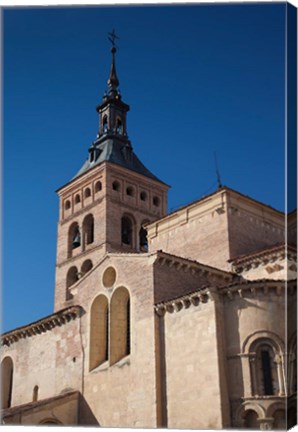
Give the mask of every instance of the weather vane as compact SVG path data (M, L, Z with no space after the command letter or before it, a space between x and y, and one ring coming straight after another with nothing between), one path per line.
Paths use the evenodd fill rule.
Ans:
M114 48L116 47L115 40L120 38L116 35L114 28L113 31L108 33L108 38L111 43L112 43L112 47Z

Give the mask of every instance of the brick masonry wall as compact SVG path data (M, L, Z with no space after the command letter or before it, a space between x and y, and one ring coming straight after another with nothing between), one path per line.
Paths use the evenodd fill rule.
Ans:
M86 174L69 185L65 186L59 193L60 197L60 220L58 226L57 257L55 299L55 311L69 304L66 300L66 276L70 267L76 266L79 271L84 260L91 259L94 266L103 256L106 252L119 251L127 252L132 251L140 251L139 238L139 232L144 222L151 222L165 214L167 202L167 186L135 173L129 171L113 164L105 163ZM81 232L84 218L91 213L94 218L94 242L85 247L81 246L72 250L72 257L68 259L68 234L70 226L75 222L79 224ZM132 216L134 223L133 247L121 244L121 219L124 214ZM118 181L120 185L120 191L115 191L112 186L114 181ZM100 179L102 186L101 191L96 192L96 184ZM133 188L133 196L127 195L126 191L129 186ZM147 194L145 202L140 199L140 195L144 190ZM85 191L88 187L91 191L91 196L85 199ZM155 206L152 201L154 197L159 197L159 205ZM66 201L71 201L71 208L66 211L65 206ZM81 197L80 203L75 204L76 194Z
M285 241L285 233L284 228L285 218L283 214L267 206L228 189L223 189L209 197L204 198L195 203L173 213L149 226L148 234L150 251L160 250L187 258L196 260L202 263L217 267L224 270L230 270L231 266L228 260L232 258L258 250L271 245Z
M80 282L73 292L74 302L81 304L86 313L82 316L82 327L85 358L84 365L84 396L92 411L101 426L118 427L155 427L157 422L156 417L155 361L154 344L153 278L153 270L147 255L133 255L113 254L108 256L96 267L91 271L88 277ZM104 294L110 300L117 287L123 286L130 292L131 304L131 354L110 367L109 363L103 364L89 372L90 317L91 304L98 294ZM112 266L116 271L116 279L112 287L106 288L103 284L103 275L106 269Z
M284 215L266 206L246 199L233 194L228 194L228 204L229 208L228 215L229 242L230 254L230 259L240 255L247 254L275 244L285 242L285 219Z
M154 266L154 302L157 303L179 297L203 287L209 286L215 284L219 286L227 283L222 279L211 273L195 273L190 269L186 270L182 268L177 268L176 266L156 263Z
M229 242L227 224L227 213L224 193L222 193L199 203L188 207L175 213L160 221L158 221L150 226L148 234L150 251L162 250L169 253L198 261L205 264L227 270L231 267L227 262L229 258Z

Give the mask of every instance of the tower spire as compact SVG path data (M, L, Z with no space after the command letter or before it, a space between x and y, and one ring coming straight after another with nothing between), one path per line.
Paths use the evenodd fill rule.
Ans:
M119 80L118 79L116 71L115 59L116 47L115 43L115 39L119 39L119 37L115 35L115 30L113 29L112 33L108 33L108 38L112 45L111 51L112 55L112 61L110 73L108 81L107 81L109 89L109 95L114 96L118 93Z

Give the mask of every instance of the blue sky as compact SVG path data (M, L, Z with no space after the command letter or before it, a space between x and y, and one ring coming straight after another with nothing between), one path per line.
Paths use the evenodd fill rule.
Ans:
M128 133L135 151L145 165L157 176L172 187L169 193L169 211L216 190L214 158L216 152L223 184L279 209L284 210L285 64L285 4L268 4L117 7L14 8L4 10L3 101L4 113L3 148L3 331L29 323L51 313L53 309L58 200L55 190L69 181L82 165L88 154L87 150L97 133L97 114L94 107L101 101L110 69L110 49L106 34L114 28L120 37L116 61L123 100L132 107L128 117Z

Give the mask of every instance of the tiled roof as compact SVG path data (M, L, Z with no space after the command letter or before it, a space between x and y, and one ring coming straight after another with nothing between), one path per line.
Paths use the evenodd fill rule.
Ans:
M212 290L220 294L225 294L229 293L231 289L236 288L242 289L251 288L262 286L272 286L281 287L285 285L290 286L293 290L296 286L296 281L293 280L288 282L284 280L277 280L269 279L263 278L265 279L251 280L239 279L221 287L213 287L206 285L200 287L200 288L191 291L180 296L176 296L171 298L164 301L155 303L154 308L156 312L162 310L166 310L168 306L171 306L175 303L182 303L187 305L187 302L191 303L195 300L201 302L203 298L203 303L207 301L210 296L212 296Z
M157 253L158 257L168 259L166 258L173 260L178 260L185 263L186 264L192 265L200 267L209 272L220 274L225 277L235 277L235 273L234 273L227 271L211 266L202 263L195 260L190 259L168 253L158 249Z
M45 405L49 404L58 400L66 399L71 396L77 394L79 395L79 391L75 390L73 390L60 394L60 395L40 400L34 402L30 402L1 410L1 418L4 419L13 415L17 414L21 412L26 411Z
M288 244L287 247L285 243L278 243L259 250L257 251L252 252L248 254L244 254L234 258L230 259L229 262L231 262L235 265L241 264L247 261L250 261L254 259L260 258L267 255L277 252L284 252L282 251L296 253L296 247L292 245Z

